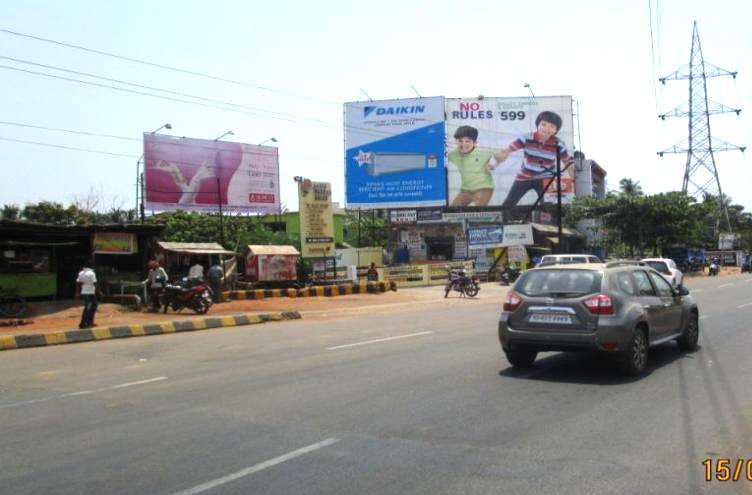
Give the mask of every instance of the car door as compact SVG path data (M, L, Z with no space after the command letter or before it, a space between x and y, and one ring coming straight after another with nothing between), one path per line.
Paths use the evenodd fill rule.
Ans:
M638 294L637 298L641 305L646 315L650 331L650 342L661 337L666 334L665 322L662 318L664 308L662 300L658 295L651 281L647 271L643 270L635 270L632 274L636 285Z
M653 272L649 272L648 274L655 287L663 308L661 315L662 325L665 329L661 336L666 336L674 334L681 328L682 306L681 298L676 296L671 286L660 274Z

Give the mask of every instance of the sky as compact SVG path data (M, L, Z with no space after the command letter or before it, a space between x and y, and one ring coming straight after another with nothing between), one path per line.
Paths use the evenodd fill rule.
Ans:
M297 209L296 175L332 183L333 199L344 205L344 165L343 102L366 100L364 92L374 100L426 96L528 96L527 82L535 95L572 95L578 105L579 149L606 169L609 189L617 189L620 178L632 178L649 194L681 189L687 155L656 155L687 137L687 118L657 119L689 97L688 81L657 82L689 62L693 21L697 21L705 60L739 76L708 79L708 97L743 112L711 117L712 137L748 147L752 128L752 38L746 25L752 16L750 1L649 0L626 2L539 0L535 2L486 1L462 2L403 0L359 1L195 1L123 2L4 0L0 6L0 161L2 172L0 204L22 204L47 200L67 203L91 196L100 198L99 209L135 207L136 163L143 151L142 135L170 122L169 135L213 139L232 130L231 141L257 144L274 137L279 147L282 202L291 209ZM45 76L41 73L115 86L123 86L49 68L55 67L233 103L233 111L162 99ZM716 162L723 192L752 212L750 151L716 153ZM232 84L135 63L12 34L7 30L241 82ZM39 129L33 126L109 135L115 138ZM100 151L96 153L44 145Z

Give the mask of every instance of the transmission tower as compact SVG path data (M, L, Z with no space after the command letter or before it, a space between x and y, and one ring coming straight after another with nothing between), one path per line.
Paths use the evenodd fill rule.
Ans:
M694 24L690 62L670 75L659 79L663 85L668 80L689 80L689 100L670 111L659 116L663 121L667 117L688 117L689 134L687 139L657 154L662 157L666 153L686 153L687 157L682 189L684 193L697 197L712 195L718 198L718 207L716 221L716 235L721 219L725 220L726 232L732 232L726 201L723 195L713 152L735 150L744 152L745 148L711 137L710 116L723 113L740 113L742 109L734 109L717 102L708 99L707 90L707 79L712 77L729 76L735 79L737 74L705 62L702 53L696 20Z

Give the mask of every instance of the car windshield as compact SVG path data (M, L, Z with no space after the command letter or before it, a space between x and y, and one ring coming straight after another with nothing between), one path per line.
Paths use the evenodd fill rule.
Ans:
M552 269L550 270L537 270L526 273L515 287L516 291L529 297L577 297L599 291L602 276L600 272L588 270L562 270Z
M652 268L660 272L663 272L667 271L667 267L665 262L659 261L646 261L645 263Z

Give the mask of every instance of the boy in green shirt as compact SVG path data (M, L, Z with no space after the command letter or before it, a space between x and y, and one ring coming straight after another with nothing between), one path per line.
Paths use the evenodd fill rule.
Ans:
M489 161L494 156L498 160L502 158L502 151L496 152L489 149L475 147L478 136L478 130L471 126L461 126L453 133L458 148L448 153L448 160L457 167L461 177L461 190L451 203L450 207L462 207L471 205L480 206L487 206L493 194L494 184L493 178L490 172Z

